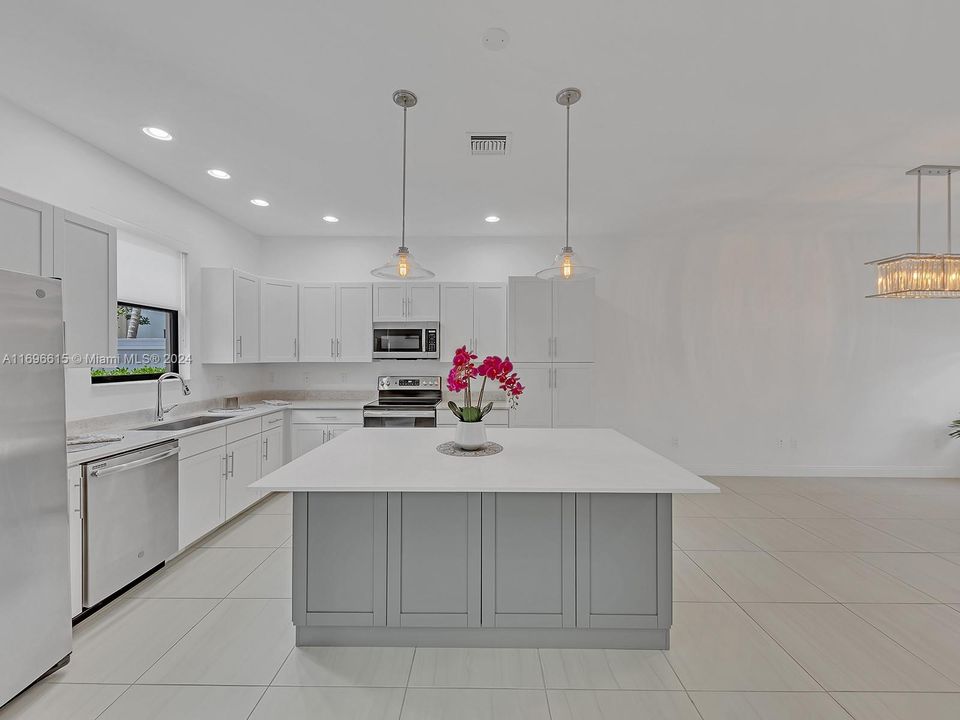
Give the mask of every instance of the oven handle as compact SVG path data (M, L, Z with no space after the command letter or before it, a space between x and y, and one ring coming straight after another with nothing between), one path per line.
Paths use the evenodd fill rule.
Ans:
M363 411L363 417L371 417L418 418L432 418L436 416L435 410L418 410L401 411L379 410L372 409Z
M100 477L141 467L167 458L179 454L179 446L170 450L154 455L134 461L111 467L93 470L91 473L94 477Z

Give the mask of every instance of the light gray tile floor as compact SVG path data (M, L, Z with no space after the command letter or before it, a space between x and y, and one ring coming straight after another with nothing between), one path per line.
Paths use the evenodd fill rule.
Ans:
M299 720L318 718L396 720L513 720L916 720L951 720L960 717L960 480L839 478L750 478L719 478L722 496L678 501L675 522L675 614L670 651L515 649L295 648L290 620L291 504L287 494L268 499L150 579L76 627L72 663L0 710L0 720Z

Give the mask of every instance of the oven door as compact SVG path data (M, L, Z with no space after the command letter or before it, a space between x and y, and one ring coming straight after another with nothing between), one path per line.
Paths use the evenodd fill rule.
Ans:
M436 411L432 409L414 409L394 410L373 408L364 410L363 417L363 426L377 428L436 428Z
M388 324L374 323L373 330L373 343L372 358L377 359L434 359L439 358L437 334L438 330L435 323L430 328L421 323L392 323Z

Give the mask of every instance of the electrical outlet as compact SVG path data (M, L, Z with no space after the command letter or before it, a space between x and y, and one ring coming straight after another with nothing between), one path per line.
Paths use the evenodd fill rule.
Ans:
M310 374L304 374L303 378L305 386L309 386L311 383L311 378Z
M346 372L341 372L340 375L340 384L347 384L348 380L348 373Z
M671 439L671 443L673 447L677 447L677 449L680 445L680 441L678 436L674 435Z
M785 442L783 438L779 438L777 441L777 448L782 450L785 446Z

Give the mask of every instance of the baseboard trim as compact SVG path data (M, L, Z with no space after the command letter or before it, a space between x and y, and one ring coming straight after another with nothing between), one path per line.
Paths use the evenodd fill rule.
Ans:
M879 466L777 465L749 466L700 464L683 465L696 475L725 477L734 476L803 477L878 477L901 478L960 478L960 468L951 466Z

